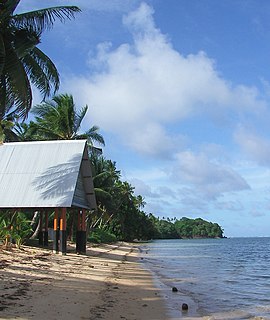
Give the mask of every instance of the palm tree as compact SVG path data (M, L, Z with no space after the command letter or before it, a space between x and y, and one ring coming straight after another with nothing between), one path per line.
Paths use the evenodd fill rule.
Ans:
M95 191L96 198L98 205L110 207L112 206L112 197L117 182L120 178L120 171L116 169L116 165L113 161L105 159L102 155L98 155L94 153L90 155L90 159L92 167L93 180Z
M14 125L12 121L5 119L1 121L0 122L0 144L4 142L2 141L9 140L16 141L17 139L17 138L16 134L12 131Z
M40 42L42 32L52 27L55 20L58 19L62 22L66 19L72 19L75 13L81 10L75 6L63 6L48 8L20 14L13 14L21 0L0 0L0 121L13 115L25 118L30 110L32 102L32 92L31 85L36 86L42 95L44 99L58 90L59 86L59 75L55 66L48 56L36 47Z
M53 97L52 100L41 103L33 108L32 112L35 116L35 121L30 122L30 129L34 138L36 137L36 140L64 140L87 139L89 147L91 147L95 141L101 145L105 145L104 139L99 132L99 126L92 126L89 130L84 133L79 133L82 121L85 116L88 109L87 105L79 110L76 110L72 95L66 94L61 94Z
M34 134L35 130L32 125L32 121L30 121L30 123L25 122L21 122L15 117L9 122L13 125L11 125L8 132L6 129L4 140L6 142L12 142L21 141L19 142L26 141L31 141L42 140L42 138L38 139L37 138ZM5 120L1 121L4 122L4 121Z
M105 159L103 156L95 153L90 153L90 159L92 167L93 180L96 199L98 205L98 209L94 216L93 213L90 218L91 222L91 229L97 226L101 227L107 224L112 218L114 214L117 205L115 201L117 198L115 197L117 187L116 183L120 178L120 171L116 169L116 163L110 160Z

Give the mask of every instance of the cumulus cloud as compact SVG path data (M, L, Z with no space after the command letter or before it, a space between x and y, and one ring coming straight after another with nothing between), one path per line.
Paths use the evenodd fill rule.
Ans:
M202 196L206 199L214 200L223 195L223 193L244 190L251 188L246 181L236 172L232 169L219 164L218 163L210 162L204 154L200 154L196 155L188 150L177 154L176 159L176 163L171 172L172 179L177 180L181 183L193 188L193 193Z
M232 159L236 159L228 145L233 137L242 150L260 165L270 165L270 141L243 127L248 121L253 122L254 116L269 119L266 115L267 105L257 88L234 84L224 78L218 69L218 62L208 56L206 52L195 52L185 55L175 49L169 36L163 33L155 24L153 8L144 3L139 5L140 0L73 0L45 0L41 3L36 0L29 0L20 2L20 10L29 10L56 5L77 5L84 10L73 22L53 31L57 42L61 39L61 54L64 49L63 45L74 45L81 58L85 56L87 61L80 61L79 70L72 54L71 66L59 53L58 63L65 66L61 73L61 91L73 94L77 106L90 105L85 124L88 129L92 123L100 127L105 138L109 135L111 150L125 150L124 164L128 179L135 188L135 192L146 198L147 209L158 215L192 215L200 216L211 209L216 213L224 211L247 212L244 204L251 192L242 192L236 196L237 191L249 190L251 185L253 194L262 196L261 188L268 184L268 175L260 168L250 170L249 163L243 168L242 163L243 157L237 158L237 169L233 169L223 163L232 164ZM126 146L136 153L139 164L134 167L134 159L129 164L130 151ZM266 93L263 98L269 99L269 83L262 80ZM119 17L124 15L121 30ZM105 30L113 28L113 35ZM99 43L102 38L108 41ZM136 4L137 9L131 12ZM148 156L145 162L144 154Z
M135 194L142 195L145 197L154 198L158 198L159 196L159 194L153 191L151 186L147 184L143 181L139 179L133 178L134 179L130 179L130 181L135 188Z
M171 188L167 186L154 186L149 184L142 180L135 178L133 178L129 180L131 183L135 188L135 193L143 195L148 198L152 198L156 199L157 198L161 199L164 198L168 198L177 199L178 197L177 193Z
M151 155L163 155L173 151L176 137L166 129L171 124L179 124L186 119L196 115L205 115L212 120L216 118L223 119L242 112L259 112L265 108L264 102L260 100L256 89L243 86L233 86L219 75L214 61L203 52L184 56L173 48L169 38L156 27L153 17L153 9L143 2L140 7L123 18L123 25L131 32L133 39L133 43L125 43L113 49L109 43L99 44L97 48L97 54L88 61L92 71L91 75L75 76L69 76L63 86L66 91L73 92L80 104L88 103L91 107L89 117L93 122L98 124L103 130L115 133L122 137L124 143L134 150L143 154L147 153ZM93 66L96 71L93 75Z
M256 161L259 165L268 166L270 165L270 140L263 137L257 134L253 131L249 129L239 126L234 135L235 140L246 154L253 160Z
M242 203L238 200L229 200L231 201L226 201L218 202L215 206L216 209L218 210L222 210L238 212L243 211L244 207Z
M240 121L250 116L258 116L265 114L266 104L261 98L257 88L240 85L235 85L224 79L218 71L216 62L204 52L193 53L186 56L175 50L168 36L162 33L155 24L153 8L143 3L136 9L123 17L123 26L131 33L131 42L123 43L116 47L113 43L107 42L98 44L96 53L89 58L88 63L89 70L82 75L68 75L63 85L64 91L72 92L78 104L89 104L88 121L99 125L105 133L117 135L124 145L141 154L149 156L156 160L170 159L167 174L178 193L181 208L207 208L207 201L215 201L227 193L251 189L244 178L234 170L222 163L222 159L228 162L227 150L207 137L207 144L198 146L201 152L184 151L189 146L192 151L192 140L181 133L181 125L187 121L192 125L192 117L202 117L205 122L210 121L215 122L215 127L230 121L231 129ZM155 198L160 197L159 207L168 196L172 199L177 193L165 194L165 183L159 179L160 172L155 171L155 176L150 178L148 172L144 172L142 178L134 169L132 184L136 187L136 191L146 197L150 206L156 205ZM233 130L228 130L231 135Z

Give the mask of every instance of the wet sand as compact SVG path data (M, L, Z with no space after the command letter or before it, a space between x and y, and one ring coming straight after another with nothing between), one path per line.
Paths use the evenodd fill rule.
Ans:
M70 252L65 256L54 254L49 250L23 246L23 250L13 249L9 252L0 248L0 319L37 319L42 320L79 319L98 320L96 319L115 320L123 319L132 320L160 320L168 319L162 293L154 285L152 276L139 262L137 245L118 243L113 245L88 246L86 255L80 255Z

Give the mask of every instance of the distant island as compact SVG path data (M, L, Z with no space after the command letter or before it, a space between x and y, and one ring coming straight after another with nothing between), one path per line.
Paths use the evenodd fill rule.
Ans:
M156 239L183 239L206 238L224 238L223 233L223 229L216 223L209 222L200 218L192 219L184 217L179 220L175 218L159 219L153 216L150 219L154 220L155 230L156 231L154 237Z

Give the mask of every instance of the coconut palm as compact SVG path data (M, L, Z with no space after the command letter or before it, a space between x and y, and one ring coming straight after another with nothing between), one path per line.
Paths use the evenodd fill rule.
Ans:
M4 119L0 121L0 144L4 142L5 140L6 142L13 141L19 141L17 134L14 130L14 123L12 120Z
M40 42L42 32L52 27L55 20L58 19L63 22L64 20L73 18L75 13L80 11L79 7L71 6L63 6L48 8L20 14L13 14L21 0L0 0L0 121L15 114L20 117L26 117L31 107L32 101L32 93L31 84L38 88L44 99L50 95L55 93L59 87L59 75L55 66L48 56L36 47Z
M79 133L82 121L84 118L88 109L87 105L78 110L76 109L72 95L66 94L61 94L53 97L51 101L46 101L34 107L32 112L35 116L35 120L30 123L30 129L34 139L36 136L36 140L61 140L84 139L88 139L88 146L92 146L95 141L101 145L105 145L104 139L99 132L99 126L92 126L90 129L83 133Z

